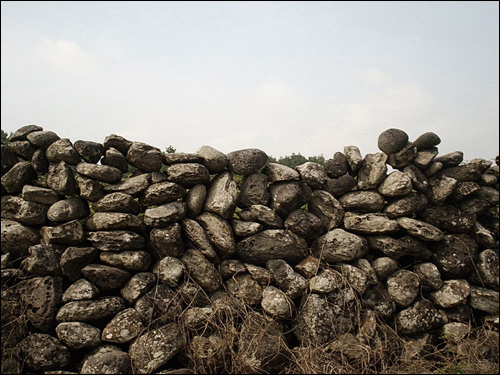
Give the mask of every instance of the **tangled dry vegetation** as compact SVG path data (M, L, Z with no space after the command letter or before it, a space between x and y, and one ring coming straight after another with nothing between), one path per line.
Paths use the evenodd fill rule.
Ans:
M212 313L199 320L189 316L188 311L194 306L187 306L177 318L186 341L185 347L170 364L172 368L158 372L162 374L234 374L257 373L296 374L449 374L497 374L499 370L499 339L498 328L490 325L481 325L471 330L464 339L458 340L438 332L410 337L398 334L389 324L378 317L367 314L360 297L356 294L356 311L360 324L357 336L348 333L333 341L322 345L301 346L292 332L293 320L284 325L289 331L282 332L274 320L266 318L258 309L234 298L227 299L227 294L221 294L221 299L212 299ZM1 374L14 373L26 373L18 351L13 345L26 335L29 326L25 306L15 298L16 285L2 282L2 318L1 325L3 361ZM275 355L264 360L267 371L258 366L252 367L250 358L265 357L267 349ZM195 306L197 300L208 298L200 287L199 294L191 301ZM44 373L77 373L71 370L66 372L48 371Z

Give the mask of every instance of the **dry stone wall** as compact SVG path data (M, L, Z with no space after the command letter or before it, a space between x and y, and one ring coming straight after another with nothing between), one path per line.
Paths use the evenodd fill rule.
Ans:
M192 153L164 153L160 149L113 134L100 143L79 140L74 143L34 124L18 129L1 148L2 340L2 373L63 370L67 373L191 373L201 366L220 372L269 372L282 370L290 361L290 352L309 346L328 345L330 349L369 345L377 331L376 321L385 321L410 343L428 342L443 333L462 338L472 326L485 325L498 329L499 269L499 163L477 158L464 164L462 151L438 156L439 136L429 131L411 142L404 130L388 129L377 138L380 152L362 156L357 146L347 146L322 165L310 161L295 168L269 162L264 151L249 148L225 154L207 145ZM232 341L223 336L221 326L235 335Z

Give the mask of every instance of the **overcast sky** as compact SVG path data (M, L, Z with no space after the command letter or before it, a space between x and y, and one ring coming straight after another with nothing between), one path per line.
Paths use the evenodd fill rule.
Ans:
M80 140L103 142L109 134L118 134L130 140L144 142L163 150L170 145L183 152L193 152L203 145L209 145L225 153L244 148L258 148L275 157L299 153L305 156L323 155L328 159L348 145L357 145L363 154L378 152L377 135L389 128L403 129L412 141L424 132L433 131L441 137L440 154L463 150L466 161L478 157L492 160L499 152L499 2L146 2L43 2L1 1L1 128L8 133L28 124L36 124L74 142Z

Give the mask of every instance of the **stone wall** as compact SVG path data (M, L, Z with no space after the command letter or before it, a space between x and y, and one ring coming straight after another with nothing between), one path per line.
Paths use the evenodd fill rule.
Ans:
M357 146L347 146L322 165L309 162L294 168L268 162L266 153L257 149L237 150L226 155L206 145L194 153L164 153L160 149L112 134L101 143L79 140L74 143L34 124L16 130L1 153L2 335L2 373L61 370L67 373L191 373L201 362L215 371L278 372L291 360L289 353L310 346L329 345L328 349L368 346L377 333L377 322L385 322L410 343L427 342L443 334L460 339L474 326L484 325L498 329L499 299L499 166L480 158L464 164L462 151L438 156L439 136L429 131L410 143L406 132L389 128L378 137L379 153L362 156ZM233 333L234 341L224 340L221 323Z

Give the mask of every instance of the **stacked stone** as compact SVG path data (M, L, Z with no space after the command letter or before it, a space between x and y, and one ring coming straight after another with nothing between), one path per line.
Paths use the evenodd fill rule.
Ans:
M236 365L247 372L278 371L288 364L291 347L329 344L330 350L367 345L375 338L377 317L391 324L415 347L417 342L429 342L440 332L458 336L467 330L472 319L498 325L498 273L499 178L498 165L479 158L464 164L462 152L438 156L439 137L429 131L410 143L406 132L389 128L378 137L379 153L362 156L357 146L347 146L323 164L307 162L294 169L267 161L267 155L259 149L237 150L226 155L206 145L193 153L163 153L157 148L112 134L101 143L80 140L73 143L33 124L16 130L7 146L2 145L2 284L12 288L2 288L2 336L6 348L20 357L17 363L11 354L5 363L15 369L22 363L31 371L67 370L82 373L148 373L166 370L172 362L192 369L201 364L219 372L227 368L228 353L234 352L212 323L224 315L232 316L238 336ZM4 326L4 318L24 311L24 323ZM256 341L255 331L267 332ZM283 333L292 330L293 338Z

